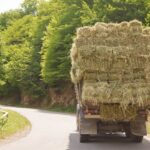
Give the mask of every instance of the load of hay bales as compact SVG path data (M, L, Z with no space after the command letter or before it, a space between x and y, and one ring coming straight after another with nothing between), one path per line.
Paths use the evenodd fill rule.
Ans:
M74 40L71 51L71 61L72 63L71 74L72 83L77 84L82 81L82 104L87 105L90 101L92 105L113 104L120 104L120 108L125 110L130 105L137 107L145 107L149 105L150 101L150 28L142 26L142 23L136 20L128 22L123 22L118 24L112 23L104 24L106 23L96 23L95 26L90 26L82 27L77 30L77 36Z

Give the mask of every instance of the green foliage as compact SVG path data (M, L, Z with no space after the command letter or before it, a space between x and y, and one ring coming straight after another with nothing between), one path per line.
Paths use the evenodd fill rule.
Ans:
M129 21L135 19L136 19L145 23L145 19L147 15L147 14L150 10L150 4L149 0L110 0L106 1L102 0L95 0L94 7L94 9L97 13L98 18L103 21L106 22L114 22Z
M16 86L22 84L22 81L28 79L28 77L26 77L28 74L27 69L28 71L28 66L30 62L31 58L32 47L31 47L29 42L31 39L32 23L31 25L32 19L32 17L30 16L26 16L23 18L18 20L11 25L3 34L3 38L5 42L3 46L3 50L5 54L6 60L5 64L3 65L5 66L6 78L8 81L9 82Z
M81 18L82 24L85 25L90 25L95 23L97 18L96 12L90 8L90 6L85 2L82 3L82 7L81 14L82 12Z
M145 18L146 24L146 25L150 26L150 11L147 15L146 20Z
M49 24L46 35L44 39L43 49L44 53L44 60L42 74L45 81L51 86L60 86L61 81L65 81L69 80L69 74L70 66L69 53L70 47L71 49L72 38L75 32L76 27L80 24L80 15L79 8L77 5L73 4L68 6L68 3L63 3L62 5L63 7L55 14L54 14L50 24Z
M37 10L38 0L24 0L24 2L22 4L22 8L25 15L31 14L35 15L35 14Z
M23 14L21 10L19 9L15 9L17 10L11 10L7 12L1 13L0 16L0 30L4 30L5 29L9 26L16 20L23 17Z
M8 83L10 83L15 87L19 87L21 91L25 91L30 94L42 96L45 93L39 88L41 83L39 78L40 72L40 53L39 55L41 43L36 40L39 40L42 35L38 32L36 32L36 29L40 26L37 26L37 22L38 22L37 18L30 15L28 15L24 17L14 22L11 26L7 28L3 34L3 39L5 40L5 44L3 46L3 50L5 54L6 60L5 65L4 63L5 71L5 77Z
M65 107L60 105L61 106L54 106L50 108L46 108L49 110L54 112L58 112L69 113L75 113L76 111L76 107L74 106Z

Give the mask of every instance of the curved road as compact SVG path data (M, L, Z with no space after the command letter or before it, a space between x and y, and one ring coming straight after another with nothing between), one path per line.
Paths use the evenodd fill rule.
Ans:
M10 107L5 107L3 108L8 108L16 111L20 113L28 118L32 124L32 128L30 133L26 136L21 138L22 139L15 140L6 144L0 144L0 150L128 150L149 150L150 146L150 142L149 138L146 137L143 142L143 143L140 144L132 143L123 138L119 138L115 136L107 138L101 138L90 143L84 144L80 144L79 141L78 133L76 131L75 120L75 116L71 115L62 114L58 113L54 113L46 111L35 109L20 108Z

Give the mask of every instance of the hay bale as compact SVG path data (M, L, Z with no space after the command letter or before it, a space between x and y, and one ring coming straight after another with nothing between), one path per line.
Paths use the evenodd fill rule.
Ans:
M90 37L91 36L92 28L87 26L80 28L77 29L77 36L80 37L87 38L85 37Z
M89 58L91 54L94 58L95 55L97 55L97 53L95 53L95 49L96 49L95 45L84 45L78 48L78 52L79 50L78 55L83 58L87 58L88 57Z
M150 27L147 27L143 29L142 32L143 34L150 35Z
M108 36L111 37L118 36L118 24L113 23L109 23L107 26L107 28Z
M97 22L94 27L95 27L96 31L100 33L102 32L102 33L107 31L107 24L99 22Z
M141 83L139 82L133 83L124 83L110 82L112 83L104 82L99 82L90 80L90 82L86 80L84 80L82 92L82 98L83 102L87 101L91 101L91 102L96 104L101 103L119 103L120 105L121 106L125 108L126 107L130 104L140 106L144 106L145 102L146 104L147 102L150 97L150 89L146 87L150 85L145 82Z
M98 39L108 38L106 37L108 37L107 28L106 24L102 23L99 23L99 22L95 24L94 29L95 27L96 37L98 37ZM94 38L95 38L95 37L94 36Z
M119 24L115 24L111 23L107 24L103 23L97 23L92 27L82 27L77 30L77 36L72 47L70 56L71 56L72 65L71 76L73 82L78 83L83 79L82 96L82 104L91 103L95 105L114 103L118 103L123 111L130 105L138 107L142 107L150 104L150 66L150 43L150 28L146 28L142 26L141 22L134 20L129 22L123 22Z
M130 31L132 35L138 35L142 33L142 23L136 20L132 20L134 21L130 21L129 24Z
M84 72L80 69L75 67L72 67L70 73L71 78L72 82L76 84L77 82L78 84L80 80L81 81L84 75L83 76Z
M70 52L71 52L70 55L72 61L75 62L76 61L78 56L78 52L76 47L75 44L73 44L71 49Z
M93 80L98 81L108 81L108 73L104 72L99 72L101 73L94 71L96 72L85 72L84 74L84 78L83 76L84 80L90 80L95 81Z
M100 107L100 112L99 112L102 119L106 121L112 120L115 121L126 121L124 120L128 121L134 119L136 117L137 111L138 110L136 106L129 106L125 109L119 106L120 105L113 104L115 105L101 104Z

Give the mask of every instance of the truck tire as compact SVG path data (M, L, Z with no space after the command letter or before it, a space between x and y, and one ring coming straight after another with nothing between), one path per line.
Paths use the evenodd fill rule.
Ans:
M89 142L89 135L85 134L80 134L80 143L85 143Z
M126 124L124 129L126 137L126 138L130 138L131 136L131 131L130 124Z
M129 131L125 131L126 138L130 138L131 134L131 132Z
M132 141L133 142L138 143L142 143L143 139L143 136L131 135Z
M141 143L143 140L143 136L139 136L132 134L130 129L128 128L125 132L127 138L131 139L131 141L137 143Z

